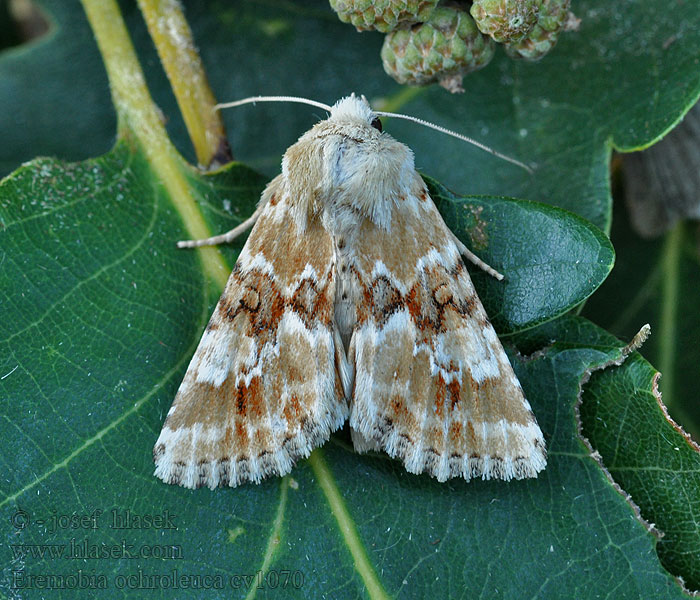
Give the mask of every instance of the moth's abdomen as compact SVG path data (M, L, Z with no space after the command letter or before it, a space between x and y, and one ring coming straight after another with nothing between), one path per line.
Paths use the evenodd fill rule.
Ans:
M357 270L355 266L354 254L348 244L347 238L342 234L335 239L336 277L335 312L335 320L343 345L343 350L347 355L352 334L357 318L357 307L359 299L359 284Z

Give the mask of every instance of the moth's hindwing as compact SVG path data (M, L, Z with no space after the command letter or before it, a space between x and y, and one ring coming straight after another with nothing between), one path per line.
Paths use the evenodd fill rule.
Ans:
M410 473L426 472L442 481L454 476L510 479L536 476L546 465L544 439L516 376L478 298L452 237L426 191L400 199L394 205L389 233L366 221L356 238L363 241L355 251L355 272L360 287L357 321L351 344L354 353L356 376L350 422L357 448L380 448L401 459Z
M265 476L288 474L297 458L305 457L347 419L348 411L335 365L333 327L334 276L332 239L316 218L301 232L289 197L283 192L279 176L267 189L263 200L268 202L247 241L192 360L154 448L156 475L166 482L191 487L227 485L234 486L247 481L259 482Z

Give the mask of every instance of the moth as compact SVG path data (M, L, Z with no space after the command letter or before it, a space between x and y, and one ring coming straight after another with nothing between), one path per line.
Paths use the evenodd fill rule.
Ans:
M232 486L286 474L348 420L353 443L357 451L382 450L401 461L409 473L426 473L442 482L455 477L513 479L533 477L546 466L545 443L536 419L467 273L461 253L475 259L445 224L414 165L413 151L382 130L378 115L363 97L352 95L327 108L331 115L301 136L284 154L281 173L268 184L252 218L227 234L181 246L228 241L255 223L188 368L154 448L155 475L166 482L190 488Z

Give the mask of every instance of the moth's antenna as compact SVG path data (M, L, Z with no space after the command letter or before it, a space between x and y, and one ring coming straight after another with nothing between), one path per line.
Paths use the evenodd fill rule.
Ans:
M415 117L398 113L385 112L381 111L373 111L376 116L393 117L408 120L433 129L461 140L469 143L497 157L507 161L520 167L533 174L533 169L524 163L513 158L498 152L487 146L471 138L425 120Z
M329 111L332 110L330 106L316 101L301 97L287 96L254 96L231 102L218 104L214 107L216 110L226 108L230 108L252 103L261 102L292 102L310 105L319 108Z
M533 169L524 163L513 158L498 152L487 146L471 138L425 120L415 117L398 113L379 111L373 111L376 116L392 117L407 120L425 126L467 142L495 156L520 167L533 174ZM231 102L214 105L215 110L226 108L231 108L247 104L254 104L258 102L291 102L304 104L320 108L329 112L331 111L331 106L309 99L303 97L289 96L254 96Z

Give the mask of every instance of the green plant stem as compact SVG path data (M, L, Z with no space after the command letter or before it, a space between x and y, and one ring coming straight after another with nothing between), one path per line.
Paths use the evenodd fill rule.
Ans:
M179 106L199 163L205 166L230 162L231 156L223 124L219 112L214 108L216 101L209 85L207 76L193 39L192 33L183 13L180 0L139 0L139 5Z
M187 166L170 141L146 86L146 82L118 6L114 0L81 0L105 64L118 120L118 136L123 139L135 138L142 147L157 178L171 198L180 215L189 235L195 239L209 237L211 233L201 214L186 176ZM206 272L222 289L231 270L216 247L206 247L199 250Z
M321 449L316 449L309 457L308 461L313 470L317 480L329 504L330 509L338 524L343 537L352 556L356 569L365 583L369 597L373 600L383 600L389 598L368 558L364 547L355 526L355 522L349 513L341 493L325 460Z
M662 376L660 383L664 403L670 411L674 400L674 367L676 356L678 306L679 296L680 259L683 236L683 223L678 223L667 235L662 254L662 278L661 282L662 308L660 316L659 365Z

